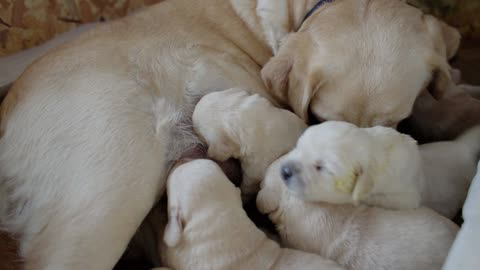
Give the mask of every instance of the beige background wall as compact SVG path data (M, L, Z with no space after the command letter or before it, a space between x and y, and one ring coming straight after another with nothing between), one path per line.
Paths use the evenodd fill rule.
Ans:
M163 0L0 0L0 56L13 53L41 43L60 33L72 28L79 24L93 21L106 20L121 17L138 8L156 3ZM480 0L408 0L427 11L445 19L451 24L457 27L467 36L480 36Z

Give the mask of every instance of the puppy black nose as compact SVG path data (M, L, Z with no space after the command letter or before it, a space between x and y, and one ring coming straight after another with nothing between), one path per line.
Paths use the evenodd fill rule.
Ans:
M294 176L298 173L298 167L291 163L289 163L284 165L281 168L281 176L284 181L287 182Z

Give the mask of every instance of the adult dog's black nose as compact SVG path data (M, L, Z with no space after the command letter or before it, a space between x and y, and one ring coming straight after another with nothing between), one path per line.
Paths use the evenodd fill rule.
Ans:
M291 163L287 163L281 167L281 175L282 179L286 182L290 181L298 172L299 171L297 166L295 164Z

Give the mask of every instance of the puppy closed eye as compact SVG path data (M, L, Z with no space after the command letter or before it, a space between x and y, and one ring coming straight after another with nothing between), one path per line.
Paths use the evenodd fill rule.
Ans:
M315 164L314 167L316 171L323 171L324 168L323 165L319 164Z

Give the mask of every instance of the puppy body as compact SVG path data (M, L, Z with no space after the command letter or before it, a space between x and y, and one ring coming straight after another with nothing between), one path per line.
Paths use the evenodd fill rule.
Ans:
M478 158L480 151L480 125L465 132L453 141L446 141L420 145L420 152L422 156L422 165L425 177L425 188L423 193L422 204L433 209L447 217L452 218L456 215L461 208L467 195L470 184L475 175Z
M353 203L357 205L361 203L389 208L400 209L416 208L420 206L424 180L421 164L421 157L415 141L408 136L401 134L390 128L381 127L365 128L359 128L352 124L341 122L330 121L319 125L308 128L299 140L295 149L286 155L281 169L283 178L289 189L301 199L334 203Z
M304 21L305 16L318 0L175 0L158 3L121 19L102 24L49 52L25 70L12 86L2 103L0 111L0 184L9 196L0 196L1 219L9 233L18 235L26 270L63 269L84 269L99 270L112 269L147 213L163 193L167 172L175 160L182 157L199 141L191 129L191 117L196 102L205 94L235 87L249 88L278 105L289 107L302 119L307 120L309 109L318 118L350 121L362 126L379 124L392 125L409 115L415 99L429 78L440 81L432 92L438 99L444 95L450 80L448 60L458 48L460 37L456 30L408 5L402 1L380 0L343 0L325 4ZM434 70L439 76L430 76Z
M282 159L272 164L268 171L265 179L262 183L262 188L257 197L257 205L260 211L269 215L270 219L275 223L283 243L288 247L316 253L329 259L335 260L341 265L349 269L367 270L376 269L411 270L426 269L440 269L458 230L457 226L447 219L426 208L421 208L413 210L400 210L396 211L364 206L356 207L349 205L336 205L325 203L309 203L292 196L283 183L279 173Z
M193 124L196 131L208 144L208 155L216 160L223 161L232 157L240 160L243 169L242 194L247 195L257 192L259 188L259 184L263 178L266 170L271 163L292 149L300 136L307 126L303 121L292 112L274 107L268 100L258 95L251 95L242 89L231 89L213 93L204 96L198 103L193 114Z
M480 124L480 100L473 96L475 89L480 89L479 87L465 86L458 86L441 100L436 100L429 92L422 92L416 101L411 116L399 125L399 130L409 134L421 143L449 140L453 140L461 134L471 128Z
M466 132L456 140L426 144L418 146L413 139L390 128L378 127L360 129L351 124L340 122L327 122L308 129L301 137L295 149L287 155L280 171L290 167L297 171L292 176L284 180L291 191L302 199L335 203L363 203L373 206L397 209L411 209L422 205L428 207L449 218L453 218L461 207L467 194L469 185L475 174L476 163L480 152L480 126ZM321 171L315 170L315 166L321 166Z
M168 216L169 220L165 230L164 238L166 245L161 247L163 260L168 266L176 270L199 269L226 269L230 270L241 269L341 269L336 263L322 258L320 256L293 250L280 248L278 244L271 240L250 221L243 209L239 191L226 177L214 162L206 160L197 160L179 166L172 172L167 181L168 207Z

